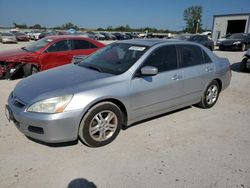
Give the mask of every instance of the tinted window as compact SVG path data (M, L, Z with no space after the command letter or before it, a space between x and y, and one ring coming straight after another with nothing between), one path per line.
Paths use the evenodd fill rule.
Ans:
M113 43L113 44L108 45L98 51L97 52L92 54L78 64L81 66L92 69L96 69L100 71L100 72L104 72L114 74L118 74L116 75L123 73L128 70L131 66L133 66L136 61L147 51L147 47L145 46L141 46L130 44L117 43Z
M56 42L50 46L47 50L47 52L54 52L65 51L69 50L68 40L67 42L67 40L64 40Z
M211 63L212 61L205 51L203 49L204 62L207 63Z
M187 67L196 65L203 64L203 55L200 47L192 45L179 45L178 47L180 52L182 63L182 67Z
M97 48L95 45L87 41L83 40L73 40L74 44L73 50L80 49L84 49Z
M151 54L147 59L144 64L144 66L152 66L157 67L159 72L161 72L176 69L177 67L177 59L176 50L175 46L165 46L157 49L153 52Z

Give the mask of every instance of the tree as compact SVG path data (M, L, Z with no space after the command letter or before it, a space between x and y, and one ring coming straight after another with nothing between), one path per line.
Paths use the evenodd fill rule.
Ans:
M33 29L42 29L42 26L40 24L36 24L30 27Z
M200 6L191 6L184 10L184 19L186 22L186 29L185 29L187 32L194 33L200 32L202 29L201 18L202 20L202 7Z
M13 25L15 28L24 29L28 28L26 24L18 24L15 22L14 21Z

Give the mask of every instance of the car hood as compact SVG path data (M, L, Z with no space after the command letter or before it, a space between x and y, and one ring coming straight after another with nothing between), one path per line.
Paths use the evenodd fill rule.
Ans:
M14 50L10 50L2 51L0 53L0 61L18 61L22 60L21 61L27 58L31 58L33 54L33 52L23 51L25 50L19 49L12 49Z
M31 104L37 101L53 97L65 95L70 94L74 94L78 92L83 91L88 88L88 89L92 87L97 87L97 85L101 85L105 78L112 77L112 74L102 73L72 64L68 64L70 65L65 65L60 67L48 70L28 77L19 82L14 90L13 94L22 101L27 104Z

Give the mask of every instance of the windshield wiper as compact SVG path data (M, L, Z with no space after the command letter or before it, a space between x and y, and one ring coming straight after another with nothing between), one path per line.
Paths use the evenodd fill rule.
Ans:
M95 70L99 72L102 72L102 70L98 67L91 65L85 65L87 64L83 65L84 64L80 65L90 69Z
M20 48L25 51L30 52L29 50L24 47Z

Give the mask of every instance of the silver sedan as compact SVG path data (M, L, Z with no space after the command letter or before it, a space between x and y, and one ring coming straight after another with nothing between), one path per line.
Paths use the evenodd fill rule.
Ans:
M33 75L20 81L10 95L6 107L6 115L8 119L13 121L17 128L27 136L42 141L51 143L71 141L79 138L87 145L93 147L103 146L113 141L123 126L128 126L135 122L183 107L195 104L203 108L209 108L215 105L221 91L229 86L231 78L230 64L227 59L218 57L208 49L196 43L174 40L142 40L138 39L113 43L83 59L80 63L74 63Z

